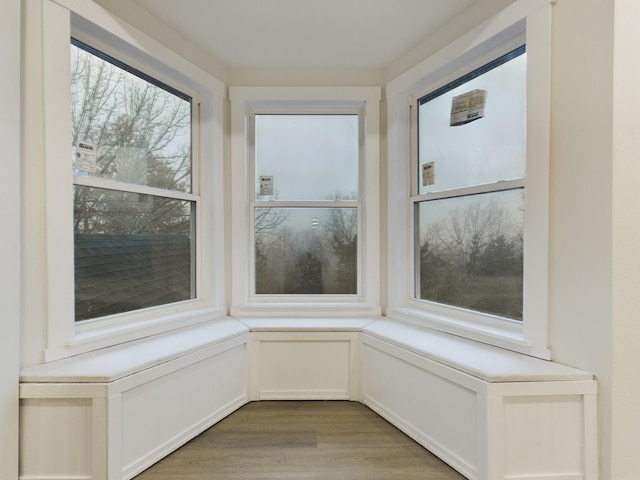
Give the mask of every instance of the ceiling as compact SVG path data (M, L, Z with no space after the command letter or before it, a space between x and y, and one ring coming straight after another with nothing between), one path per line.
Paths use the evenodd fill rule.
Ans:
M144 10L144 14L151 14L210 56L230 68L311 69L378 69L386 67L477 0L98 0L105 8L116 7L119 12L126 11L123 3L135 3Z

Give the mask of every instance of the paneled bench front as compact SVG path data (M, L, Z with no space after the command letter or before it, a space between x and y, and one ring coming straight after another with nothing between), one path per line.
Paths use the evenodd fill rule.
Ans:
M21 373L20 398L20 480L119 480L133 477L248 401L247 390L246 350L249 339L248 328L235 320L226 318L106 349L24 369Z
M469 478L475 480L594 480L598 478L596 383L591 374L565 366L392 320L382 319L364 327L361 336L361 401Z
M127 480L250 400L275 399L340 399L361 401L472 480L596 480L598 474L596 412L597 384L590 373L386 318L312 319L238 319L226 318L131 343L25 369L21 373L21 427L20 480Z

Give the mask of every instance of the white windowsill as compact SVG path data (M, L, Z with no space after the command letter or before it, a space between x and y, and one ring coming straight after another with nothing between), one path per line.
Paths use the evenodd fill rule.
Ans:
M224 317L226 313L222 308L197 308L188 310L168 313L159 315L145 316L126 322L95 322L95 325L76 325L76 330L74 338L65 344L57 348L50 348L45 351L45 361L49 362L121 344L164 333Z
M249 328L253 332L267 332L271 331L286 332L313 331L331 332L348 331L360 332L364 327L381 317L348 317L342 318L330 317L296 318L298 317L281 318L258 318L234 317Z
M387 309L387 317L400 320L418 327L428 328L478 342L547 360L551 359L551 354L548 348L539 348L524 338L522 325L517 325L512 322L506 322L502 325L498 322L493 325L488 323L483 325L479 323L441 314L431 313L419 309L407 307L395 307Z

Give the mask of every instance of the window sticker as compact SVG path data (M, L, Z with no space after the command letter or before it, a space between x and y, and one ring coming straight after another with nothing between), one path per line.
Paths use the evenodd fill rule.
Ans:
M434 162L430 162L422 165L422 186L424 187L435 184L435 171Z
M80 172L84 172L92 174L96 173L97 153L97 144L89 142L77 142L75 152L75 169Z
M270 196L274 195L274 176L260 176L259 178L260 186L259 191L261 196Z
M487 94L486 90L476 89L472 91L452 98L452 102L450 126L457 126L466 124L484 117Z

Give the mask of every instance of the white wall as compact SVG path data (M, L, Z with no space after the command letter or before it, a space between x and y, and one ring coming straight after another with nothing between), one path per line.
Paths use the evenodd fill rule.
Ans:
M132 1L93 0L96 3L107 8L119 18L125 19L127 23L167 46L187 60L198 66L211 75L222 81L226 81L226 68L218 60L211 57L181 36L169 28L159 19Z
M22 77L22 114L21 125L23 134L21 171L22 195L21 205L23 218L28 219L22 227L22 290L29 293L22 300L21 345L20 354L22 367L37 364L43 361L46 338L46 252L44 160L43 99L42 48L42 27L41 23L42 5L40 1L23 1L22 33L22 71L30 73Z
M475 2L445 25L419 43L404 54L385 69L385 83L395 78L420 62L455 40L461 35L469 31L516 1L514 0L476 0Z
M20 231L21 227L20 216L20 18L20 0L4 0L0 17L0 57L4 63L0 73L0 145L2 145L2 174L3 184L0 190L0 216L3 222L3 227L0 231L0 264L2 268L0 279L0 460L0 478L8 480L16 479L18 474L18 395L20 300Z
M553 18L551 174L550 294L550 342L554 360L595 373L599 383L599 419L602 480L624 480L610 476L611 464L612 350L611 316L612 312L612 237L611 233L612 195L611 159L612 145L612 98L613 4L599 0L560 0L554 7Z
M636 404L640 390L637 371L640 358L638 313L640 309L640 255L637 248L640 243L640 202L637 195L640 176L637 153L640 147L636 110L640 100L637 90L640 72L637 56L640 40L636 23L640 13L640 5L634 0L559 0L554 8L553 27L553 84L551 189L550 334L554 360L593 372L599 381L599 401L601 476L602 480L629 480L638 478L640 451L640 417Z
M640 197L637 192L640 181L640 126L638 120L640 73L640 32L637 27L640 16L640 3L636 0L616 0L614 15L613 101L612 224L612 303L613 309L611 330L612 347L611 412L611 479L624 480L638 478L640 469L640 414L637 406L640 395L640 375L637 368L640 363L640 252Z

